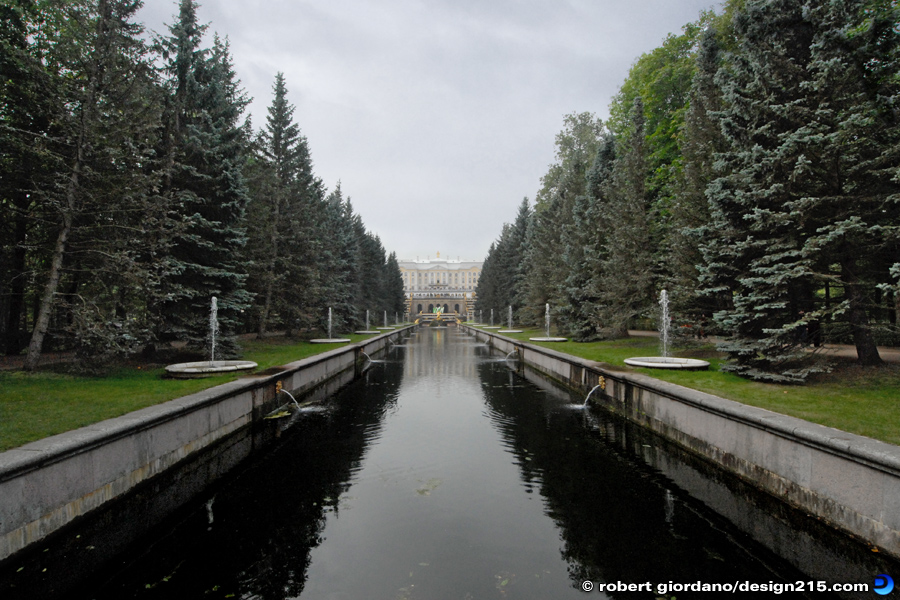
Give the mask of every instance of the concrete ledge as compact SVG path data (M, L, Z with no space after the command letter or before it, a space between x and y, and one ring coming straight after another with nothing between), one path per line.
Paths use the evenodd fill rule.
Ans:
M298 393L309 393L320 388L334 391L328 383L333 380L342 384L359 372L365 361L361 353L373 354L384 348L390 339L402 337L408 327L290 363L278 372L246 377L89 426L36 441L0 454L0 561L67 525L78 517L94 510L215 443L262 419L266 413L286 400L275 395L275 382L282 381L285 389Z
M900 447L890 444L722 398L636 373L615 370L611 367L470 327L477 338L505 353L517 350L520 358L539 371L571 388L587 393L603 376L607 387L602 395L595 393L591 398L614 412L644 426L788 503L824 520L833 526L872 544L900 559Z

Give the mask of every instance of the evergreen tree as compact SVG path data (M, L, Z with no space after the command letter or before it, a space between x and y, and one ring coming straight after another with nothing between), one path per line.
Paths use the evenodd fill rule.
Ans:
M616 337L627 337L629 325L634 318L644 315L654 304L654 249L653 222L646 185L648 170L646 154L643 103L639 95L634 102L627 138L617 145L615 159L605 188L609 200L603 212L606 231L604 256L599 266L598 295L598 313L600 326Z
M212 49L201 49L201 38L205 28L197 23L196 4L193 0L182 0L178 20L170 28L171 36L162 41L170 96L167 117L166 146L167 168L164 195L173 218L166 277L162 285L165 295L159 305L162 339L181 339L197 350L206 348L211 298L217 297L220 329L218 355L233 356L237 351L235 335L242 311L249 306L250 296L244 287L246 276L242 253L246 238L244 218L248 196L242 172L248 144L240 119L247 101L235 76L227 43L216 38Z
M153 110L145 104L153 97L145 46L140 38L141 27L131 21L141 4L132 0L98 0L64 5L51 14L55 31L44 58L46 67L58 79L67 110L59 114L58 135L64 140L57 163L60 167L56 180L36 192L47 218L56 228L24 368L31 371L37 366L54 313L61 308L67 314L60 326L68 329L85 358L100 359L105 354L128 353L145 338L145 323L126 307L140 295L129 292L146 277L137 262L129 228L139 226L145 190L154 183L141 170L150 160L148 133L155 124ZM80 300L71 306L63 306L62 285L66 296ZM81 289L89 278L90 291Z
M792 367L801 356L796 325L801 308L808 307L812 288L808 275L797 265L800 258L800 222L784 209L797 191L792 184L790 152L790 135L806 122L807 111L800 88L809 59L809 49L813 32L798 3L781 1L769 3L749 2L744 12L736 14L735 29L739 44L717 76L722 90L725 107L720 118L728 149L719 155L717 166L723 172L708 188L714 236L704 241L704 278L707 295L731 291L734 306L715 313L716 324L729 335L729 342L721 346L737 362L728 368L752 377L787 381L803 379L805 373Z
M322 314L327 314L328 307L332 309L335 326L346 328L358 326L360 322L360 311L356 303L356 284L360 274L360 260L354 224L356 220L350 199L344 200L339 183L336 188L325 201L321 213L321 224L318 233L320 250L317 261L317 266L319 270L321 310ZM383 248L379 264L376 258L377 267L374 276L380 276L383 268ZM376 289L381 289L380 283L376 283Z
M876 37L850 35L863 15L863 3L809 2L807 6L784 2L750 2L736 20L739 47L718 75L725 103L720 117L728 146L718 164L724 173L709 186L714 236L705 245L705 280L711 293L732 289L734 306L716 313L716 322L732 336L723 347L736 361L731 369L751 377L780 381L801 381L818 367L808 364L801 347L812 340L822 322L840 318L849 323L861 364L880 363L871 328L871 311L878 282L887 280L897 237L897 182L890 180L896 166L896 114L874 84L897 66L882 66L871 45ZM840 301L819 300L817 290L840 288Z
M389 315L393 316L392 313L402 316L408 309L405 296L403 279L398 260L395 252L391 252L388 256L384 271L384 282L383 287L385 291L385 305Z
M41 14L32 0L9 1L0 7L0 180L3 184L0 188L0 351L17 355L27 342L26 311L26 294L30 277L28 263L30 247L41 246L44 236L37 192L50 186L51 170L64 168L55 125L60 122L59 114L63 112L63 96L59 89L61 81L44 68L42 61L48 45L43 43L40 24Z
M263 336L274 318L276 323L294 328L300 319L301 307L309 305L308 286L314 266L312 238L316 235L314 215L321 200L322 184L313 174L307 141L293 119L294 108L287 100L287 90L283 75L279 72L275 78L273 103L269 108L266 127L259 136L257 153L250 160L250 202L248 206L248 255L254 263L247 285L249 290L255 293L254 324L258 335Z
M720 289L711 296L700 295L701 281L700 267L704 259L700 246L702 241L717 235L710 227L710 213L705 191L715 174L713 165L717 154L725 150L724 141L716 115L722 108L721 92L715 82L715 75L722 61L718 30L710 26L702 35L697 56L697 67L690 93L690 103L684 118L684 130L679 140L683 166L677 193L670 208L669 226L664 243L668 267L666 271L666 285L674 311L702 322L715 312L730 305L730 290Z
M565 127L556 137L556 160L541 179L542 186L536 198L533 226L529 231L527 266L522 280L523 288L521 294L525 304L522 313L527 323L538 323L543 319L544 304L550 302L556 310L564 303L565 272L558 262L563 252L562 241L566 231L571 225L574 205L577 198L585 194L586 174L593 163L603 128L602 122L590 113L572 114L565 116Z
M579 341L593 340L603 335L604 330L600 315L602 306L602 285L603 265L609 254L607 246L608 229L615 226L608 218L610 179L615 162L615 138L610 134L605 134L592 166L587 175L587 193L579 197L574 207L573 224L566 235L563 259L567 274L565 285L565 301L561 316L567 332Z

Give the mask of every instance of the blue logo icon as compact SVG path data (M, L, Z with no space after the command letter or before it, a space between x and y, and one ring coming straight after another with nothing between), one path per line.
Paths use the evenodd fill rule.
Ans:
M893 579L888 575L883 574L875 577L874 588L873 588L876 593L880 595L886 595L890 593L894 587Z

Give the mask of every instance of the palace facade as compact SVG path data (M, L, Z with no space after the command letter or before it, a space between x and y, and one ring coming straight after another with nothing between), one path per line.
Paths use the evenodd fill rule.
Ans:
M473 310L476 286L482 269L483 261L464 261L442 258L437 252L437 258L398 261L402 277L410 315L414 318L421 313L430 313L437 307L442 307L445 313L456 313L465 318L469 311Z

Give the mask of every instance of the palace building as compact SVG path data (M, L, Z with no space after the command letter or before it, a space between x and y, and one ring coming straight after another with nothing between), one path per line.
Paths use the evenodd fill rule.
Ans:
M482 267L483 261L464 261L441 258L439 251L436 258L398 261L404 284L404 291L407 299L409 315L414 318L421 314L431 314L438 306L448 315L454 313L465 319L470 311L474 310L475 290Z

